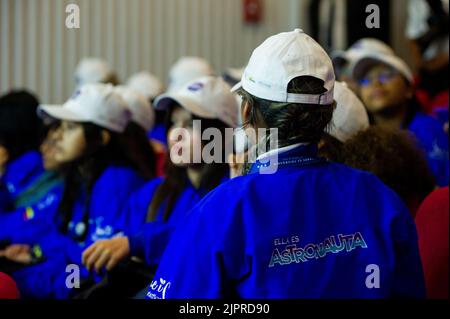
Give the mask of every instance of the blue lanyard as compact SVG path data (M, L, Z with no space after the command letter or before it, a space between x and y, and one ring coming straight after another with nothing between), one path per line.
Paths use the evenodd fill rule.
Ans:
M250 174L259 173L261 169L270 167L270 165L274 165L278 169L290 167L295 167L300 168L327 163L327 159L322 157L294 156L292 157L280 158L276 164L271 162L265 163L261 163L257 161L252 165L248 173Z
M271 161L267 159L268 163L262 163L257 160L251 167L248 174L261 173L261 169L266 169L270 168L270 171L267 171L267 174L273 173L277 170L283 168L291 167L295 167L300 168L309 166L322 164L328 162L327 159L317 156L318 148L316 144L310 144L306 145L302 145L290 150L279 154L277 162Z

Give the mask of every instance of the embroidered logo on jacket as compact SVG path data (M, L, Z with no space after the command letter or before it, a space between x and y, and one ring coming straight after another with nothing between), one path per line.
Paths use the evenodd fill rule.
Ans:
M277 265L287 265L293 263L302 263L314 259L324 258L328 254L332 253L335 254L343 252L349 252L358 248L366 248L368 247L361 233L359 232L349 235L344 235L340 234L336 236L333 235L328 237L322 242L317 244L311 243L303 247L298 247L299 237L294 235L291 240L284 241L281 239L275 239L274 246L285 245L283 250L276 248L273 250L269 265L269 267L273 267Z
M158 280L153 280L149 287L148 294L147 292L147 297L151 299L166 299L166 294L172 283L162 278L159 278L159 282Z

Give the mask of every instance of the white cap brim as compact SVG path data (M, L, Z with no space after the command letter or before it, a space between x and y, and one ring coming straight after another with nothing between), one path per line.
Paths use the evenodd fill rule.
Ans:
M232 87L231 91L232 93L236 93L238 90L242 88L242 81L239 82Z
M190 112L200 117L212 119L217 117L216 115L206 110L200 106L196 102L191 99L184 96L179 95L175 94L165 94L158 97L155 101L155 109L160 110L167 110L169 106L174 103L178 104Z
M286 100L282 102L293 103L315 104L324 105L329 105L333 103L333 90L320 94L315 95L311 94L302 94L288 93L286 96ZM250 87L251 83L246 82L249 87L244 88L242 81L234 86L231 90L232 94L236 92L242 88L254 96L264 99L272 101L273 97L266 96L262 96L261 92L258 92L257 88L254 89ZM276 100L280 103L282 101Z
M391 67L399 72L412 84L414 80L412 71L402 59L396 56L392 55L382 55L373 53L371 54L366 54L358 58L354 63L351 70L352 77L356 80L362 77L365 71L372 65L380 63L387 65Z
M77 122L85 122L89 120L85 118L68 110L61 105L40 105L38 109L38 116L42 117L46 115L59 120L63 120Z

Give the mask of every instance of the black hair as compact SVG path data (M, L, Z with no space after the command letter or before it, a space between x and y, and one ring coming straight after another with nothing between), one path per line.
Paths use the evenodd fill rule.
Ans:
M324 157L334 162L342 162L343 160L343 149L344 143L343 143L336 138L327 133L325 133L322 138L323 145L319 148L319 155Z
M165 176L164 180L158 187L148 208L147 221L152 221L156 219L159 209L164 203L166 206L163 217L164 221L168 219L178 198L188 183L187 168L174 165L167 155L165 165ZM204 191L208 192L215 188L229 171L229 167L224 158L222 158L222 163L202 163L198 165L201 170L201 176L199 188ZM216 128L220 130L223 138L225 135L225 128L230 127L222 121L215 119L207 119L196 116L192 113L192 120L201 120L202 133L209 128ZM177 104L171 106L166 114L165 123L167 135L171 127L172 126L171 115Z
M165 124L166 117L167 115L167 111L163 110L155 110L155 125L161 124ZM152 105L154 105L153 103Z
M104 146L102 135L103 128L91 123L82 123L83 130L87 145L86 149L82 157L63 166L62 171L64 178L64 190L58 211L57 221L61 232L67 233L69 223L72 218L74 204L82 191L86 194L84 209L83 221L86 226L84 233L77 239L81 241L85 238L89 219L90 196L95 183L107 167L111 165L122 166L127 166L133 168L144 178L150 178L154 177L155 165L154 155L149 144L147 139L143 140L141 135L145 135L144 130L132 125L128 127L125 132L121 134L109 131L110 139L108 143ZM133 140L136 136L141 136L141 138Z
M42 128L43 126L41 121L37 115L37 109L39 102L35 96L29 92L24 90L20 91L12 91L0 97L0 144L8 150L9 160L13 160L19 157L29 151L38 150L40 144L43 136Z
M267 130L274 128L278 129L278 147L282 147L299 143L318 143L322 137L327 126L330 124L335 107L335 103L327 105L274 102L256 97L242 89L237 92L243 99L242 105L248 103L250 107L250 113L247 121L242 125L245 127L251 126L259 129L263 126ZM317 94L325 93L324 81L314 77L308 76L301 76L290 81L288 85L288 93ZM270 149L271 138L270 131L266 133L265 148L266 150ZM246 174L251 166L247 157L243 166L242 174ZM259 143L255 152L259 152Z
M136 123L131 121L127 126L123 134L119 134L119 143L121 146L121 152L125 153L128 163L145 179L150 180L156 176L156 155L147 137L145 129Z
M335 103L328 105L289 103L281 103L270 101L256 97L242 90L238 93L243 97L243 103L249 103L251 107L248 121L243 126L251 125L256 128L263 121L267 129L272 128L278 128L279 147L299 143L318 143L323 135L325 129L331 121ZM324 81L310 76L302 76L291 80L288 86L288 93L317 94L325 93Z

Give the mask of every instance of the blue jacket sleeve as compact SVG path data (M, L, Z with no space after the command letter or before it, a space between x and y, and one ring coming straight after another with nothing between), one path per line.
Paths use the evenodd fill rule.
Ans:
M203 299L207 298L214 299L223 298L221 290L222 278L221 259L219 254L215 254L211 241L201 241L201 236L196 236L203 231L200 227L196 218L191 218L184 226L177 229L164 254L155 276L148 289L147 298L152 299Z
M75 280L80 279L80 282L91 277L84 268L79 268L79 273L75 274L73 270L69 271L69 265L63 256L56 256L50 260L46 260L38 264L22 268L12 274L17 284L21 294L21 297L25 299L67 299L79 292L79 289L69 287L66 283L74 284ZM76 276L69 278L71 274Z
M1 179L0 181L0 214L2 214L5 212L10 211L14 208L13 201L8 191L7 190L5 185L3 185Z
M38 242L43 254L46 259L53 259L57 256L64 256L67 262L76 264L81 265L81 258L83 250L89 246L85 243L80 243L61 233L55 227L43 238Z
M408 209L398 196L391 190L386 190L380 180L376 178L366 187L367 194L373 194L379 200L371 204L375 212L384 214L380 216L390 216L385 212L396 212L387 219L388 223L384 234L392 245L394 266L391 280L388 281L391 289L387 294L394 298L425 298L425 287L424 278L421 261L419 253L417 232L414 221ZM379 272L383 272L382 267Z
M417 234L414 222L410 215L406 213L393 220L392 226L392 237L394 242L395 258L394 276L392 293L392 297L397 298L425 298L426 295L424 277L419 251Z
M7 239L14 243L34 243L46 234L54 225L54 216L57 210L61 193L61 188L48 193L40 202L28 207L15 210L15 211L0 215L0 239Z
M232 201L231 197L227 197L227 204L218 202L219 198L213 197L217 189L210 193L189 212L176 229L161 259L160 264L153 280L148 289L147 298L154 299L219 299L233 294L232 287L227 286L226 282L238 282L250 272L252 256L245 254L245 231L239 204ZM220 214L216 214L220 208Z
M36 220L31 221L27 219L30 214L34 214L35 210L32 206L9 213L0 216L0 240L8 240L14 243L25 243L23 244L33 243L46 233L50 225L47 220L40 216L36 217Z
M414 134L417 139L419 146L424 150L429 167L436 179L436 183L440 186L445 186L449 184L449 149L448 134L445 133L439 121L432 117L421 113L418 113L413 120L408 129Z
M131 255L143 258L148 266L156 267L159 263L161 258L174 230L175 226L165 222L156 221L154 222L147 223L142 226L140 231L134 234L129 235L129 239Z
M120 217L115 224L115 228L118 232L121 231L128 235L129 234L133 234L138 232L142 226L146 221L148 207L150 203L157 186L161 183L161 179L157 178L147 183L141 188L136 191L130 195L122 212Z

